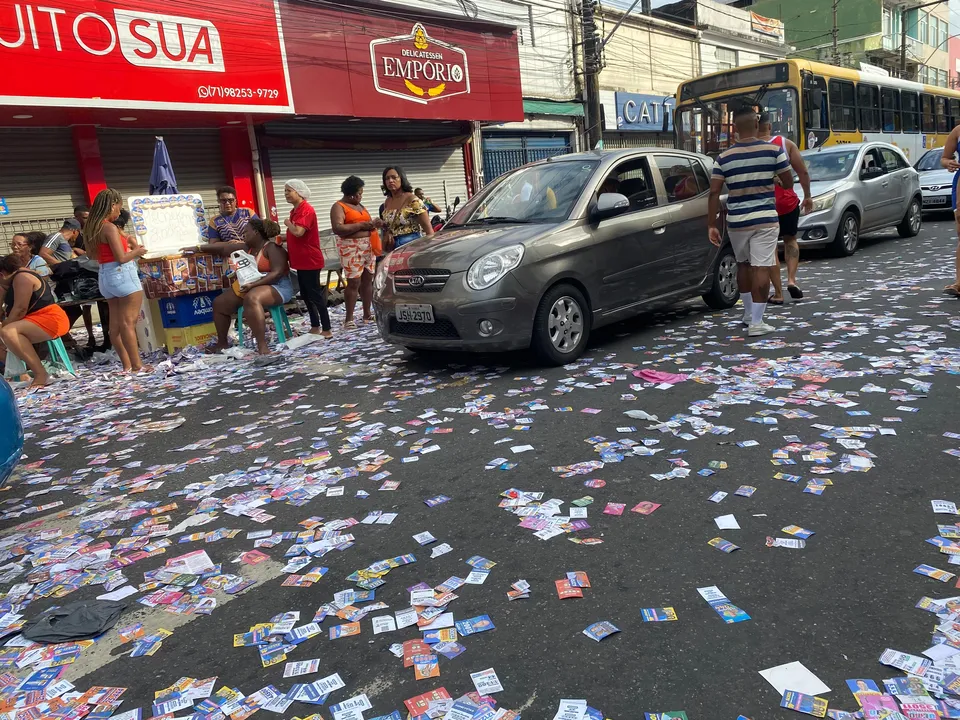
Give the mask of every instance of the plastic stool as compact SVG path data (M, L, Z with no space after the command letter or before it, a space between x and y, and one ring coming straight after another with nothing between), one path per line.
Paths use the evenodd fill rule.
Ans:
M289 338L293 338L293 332L283 305L278 305L268 308L277 333L278 339L278 343L284 343ZM241 306L237 312L237 320L236 327L239 338L239 345L244 348L243 320L243 307Z
M62 340L59 338L47 341L46 343L50 356L51 361L55 364L63 367L71 374L76 376L73 366Z

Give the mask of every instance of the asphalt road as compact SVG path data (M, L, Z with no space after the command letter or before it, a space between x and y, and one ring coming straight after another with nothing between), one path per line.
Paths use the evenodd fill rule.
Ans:
M64 672L81 692L94 685L127 687L119 713L141 707L148 718L155 692L184 677L209 678L249 695L272 683L279 691L338 672L345 683L321 708L295 702L281 716L330 715L329 705L365 692L373 706L366 719L405 709L402 701L442 686L455 698L474 689L469 674L493 667L503 686L496 701L528 718L552 718L561 698L581 698L615 720L678 709L699 720L796 717L757 671L799 660L829 686L830 708L857 709L844 680L903 675L877 662L885 647L918 654L929 646L932 618L914 606L922 596L949 597L954 587L911 572L921 562L949 570L946 558L925 542L949 516L933 516L930 499L956 500L957 458L942 452L960 445L942 433L960 431L954 410L960 400L957 303L940 295L953 270L953 223L928 220L918 239L883 235L844 260L810 252L800 270L807 298L767 314L780 332L755 341L744 337L738 311L712 312L697 301L597 332L583 361L566 368L539 368L528 355L421 357L383 346L366 330L268 368L234 364L130 383L87 370L69 390L27 398L28 462L45 461L8 487L0 497L5 538L23 521L74 533L82 517L139 503L176 504L170 528L196 513L199 500L169 494L237 470L232 486L211 494L220 499L262 487L270 463L331 450L326 467L355 468L357 454L379 449L395 458L381 468L342 478L343 496L264 504L267 521L232 516L211 500L215 521L171 535L171 546L122 570L134 586L177 554L203 549L222 569L257 581L240 596L220 595L212 615L178 615L137 605L135 593L117 628L136 622L174 632L153 656L132 658L112 629ZM327 631L344 620L326 618L321 633L290 650L287 661L320 659L318 673L283 679L284 662L263 668L255 647L233 647L233 636L282 612L300 611L300 626L337 592L354 588L346 576L377 561L409 553L417 560L390 571L375 597L390 606L360 620L360 635L329 640ZM458 621L486 613L496 629L460 638L464 654L439 660L440 677L418 681L388 647L420 636L415 627L373 635L370 618L408 607L407 588L467 576L475 554L496 562L483 584L464 584L449 607ZM286 541L260 550L270 558L256 565L233 562L255 546L250 530L301 531L307 517L363 519L372 510L399 514L391 525L354 525L354 544L315 561L330 571L311 587L283 587ZM565 504L589 494L587 529L542 540L499 505L508 488L542 493ZM601 459L588 437L600 442L657 440L655 456L623 455L584 475L562 477L555 467ZM752 619L727 625L696 591L714 585ZM818 448L786 454L796 465L771 464L791 435L834 452L825 466L801 459ZM623 415L639 409L664 421L679 415L732 429L728 434L696 434L689 421L670 428ZM816 532L803 549L767 548L764 540L792 523ZM554 583L569 571L585 571L592 585L581 598L559 601ZM128 481L153 465L187 463L162 476L162 486L133 495ZM859 439L874 465L863 472L811 473L814 468L837 468ZM103 586L84 586L63 598L38 598L23 611L28 619L53 604L95 598ZM816 426L894 428L896 435L832 438ZM340 452L361 426L379 422L416 431L405 437L387 430ZM687 373L690 379L662 389L633 375L643 369ZM233 539L177 543L181 536L221 528L241 530ZM598 643L581 633L589 624L606 619L621 630ZM675 607L676 622L643 623L641 608ZM440 449L403 464L413 442L426 437ZM186 419L171 432L141 432L144 421ZM85 467L72 485L27 499L26 493L47 487ZM510 584L522 578L531 584L530 599L507 600ZM718 530L713 518L733 513L742 530ZM741 547L728 555L707 544L718 535ZM688 477L652 478L675 467L670 460L686 463ZM831 480L821 496L803 492L809 479ZM662 504L651 516L629 512L641 500ZM10 518L29 506L62 501L62 506ZM379 471L401 484L396 491L380 491ZM421 548L411 536L426 531L438 542ZM603 514L607 502L627 505L622 516ZM484 469L496 457L517 464L510 469ZM448 542L453 551L431 560L431 547ZM733 495L741 484L758 488L751 498ZM179 449L222 434L209 448ZM802 476L797 484L773 477L778 471ZM442 494L451 500L429 508L423 500ZM716 490L730 494L717 505L707 500ZM569 538L600 538L603 544L577 544ZM110 524L130 529L145 516ZM587 479L602 479L605 487L583 487ZM727 465L700 476L713 460Z

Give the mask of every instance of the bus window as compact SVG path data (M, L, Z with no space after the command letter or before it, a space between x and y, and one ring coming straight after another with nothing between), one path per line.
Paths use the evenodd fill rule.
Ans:
M937 125L937 131L940 133L947 133L950 131L948 114L947 111L947 103L946 98L937 96L939 97L935 97L935 113Z
M846 81L830 80L829 85L829 100L831 120L831 128L835 131L857 131L857 120L856 115L857 111L854 84Z
M857 102L859 114L859 126L861 131L866 132L876 132L880 130L880 108L879 87L860 83L857 87Z
M920 131L919 101L917 92L901 91L902 109L902 116L903 132L908 133L916 133Z
M950 128L954 127L958 124L960 124L960 100L954 99L949 99L950 119Z
M920 95L921 103L921 130L925 133L932 133L936 131L936 123L934 115L934 109L933 96L924 93Z
M900 99L900 91L893 88L881 88L881 95L882 117L882 130L885 132L901 132Z

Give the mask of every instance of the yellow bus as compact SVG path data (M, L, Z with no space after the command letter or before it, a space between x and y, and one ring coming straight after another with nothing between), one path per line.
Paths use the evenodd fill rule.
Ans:
M682 83L678 88L674 123L677 147L714 156L728 147L733 138L732 109L745 102L757 105L772 115L774 133L790 138L802 149L834 144L884 140L899 147L914 164L926 150L942 146L953 127L960 123L960 92L866 72L798 59L786 59L721 71Z

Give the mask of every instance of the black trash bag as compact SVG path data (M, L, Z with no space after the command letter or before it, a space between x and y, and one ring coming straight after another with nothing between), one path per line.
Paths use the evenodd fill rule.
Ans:
M96 637L115 625L121 614L126 607L125 603L109 601L93 600L73 603L47 612L27 622L22 631L23 637L34 642L53 644Z

